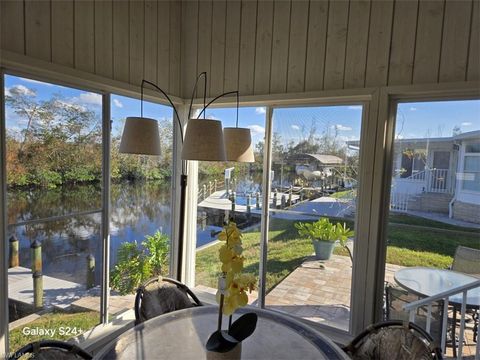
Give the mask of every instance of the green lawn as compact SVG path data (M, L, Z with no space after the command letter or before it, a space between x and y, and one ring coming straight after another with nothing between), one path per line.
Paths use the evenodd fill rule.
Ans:
M388 232L387 263L405 266L424 266L440 268L445 268L451 265L456 247L462 245L480 249L480 233L478 229L465 228L407 215L399 215L395 214L390 216ZM303 262L305 258L313 253L313 248L310 241L299 237L293 225L298 221L271 219L270 226L267 266L267 290L272 288ZM220 266L218 258L218 250L221 244L218 244L197 252L196 269L197 284L216 287ZM260 250L259 246L260 234L259 230L244 233L243 242L245 261L245 271L258 276ZM348 255L345 250L337 247L335 253L341 255ZM347 226L353 226L347 220Z
M14 351L31 342L41 340L67 340L93 328L95 326L100 323L100 317L99 313L94 311L74 312L66 312L57 311L43 315L38 319L14 329L9 334L10 351ZM55 329L55 336L46 336L32 335L28 333L29 329Z

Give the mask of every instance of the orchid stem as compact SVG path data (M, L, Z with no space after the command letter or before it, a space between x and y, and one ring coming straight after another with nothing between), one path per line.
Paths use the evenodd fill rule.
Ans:
M222 320L223 305L224 301L224 295L222 294L221 293L220 300L219 314L218 319L218 331L220 331L221 330Z

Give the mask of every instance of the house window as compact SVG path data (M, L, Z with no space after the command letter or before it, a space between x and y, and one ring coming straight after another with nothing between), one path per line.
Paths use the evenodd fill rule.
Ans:
M467 144L465 148L466 150L464 158L463 171L462 190L480 192L480 143L474 143L472 144Z
M426 159L426 155L425 151L409 149L408 148L403 150L402 155L401 161L400 178L410 178L414 175L425 170Z

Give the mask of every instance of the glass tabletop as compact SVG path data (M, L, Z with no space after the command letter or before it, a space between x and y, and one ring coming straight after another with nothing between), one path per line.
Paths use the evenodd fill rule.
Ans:
M186 360L191 359L200 360L210 358L205 349L206 342L212 332L216 330L216 325L218 314L218 306L201 306L168 313L149 320L127 331L97 354L94 359L179 359ZM242 342L241 357L243 359L313 359L347 360L348 358L342 350L328 338L305 324L276 312L250 307L245 307L238 310L234 315L234 319L243 313L253 312L258 315L257 327L252 335ZM228 318L224 316L224 330Z
M422 267L411 267L398 270L395 272L394 277L395 281L404 288L420 296L427 297L432 296L451 289L479 280L473 276L449 270L438 269ZM467 305L472 306L479 306L480 302L480 287L467 291ZM450 296L449 301L455 303L462 304L462 293Z

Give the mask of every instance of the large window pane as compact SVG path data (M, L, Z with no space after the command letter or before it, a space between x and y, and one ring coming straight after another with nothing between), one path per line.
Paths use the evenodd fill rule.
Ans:
M464 245L473 255L473 249L480 249L480 198L478 150L480 135L480 101L476 100L406 103L399 103L397 109L393 157L389 222L388 224L385 287L386 302L385 307L385 317L392 319L408 319L408 314L401 308L404 304L418 299L421 292L409 287L403 282L401 287L395 280L395 274L405 268L412 267L426 267L432 269L447 269L451 266L457 248ZM415 159L415 154L423 154L424 167L406 177L403 158L407 157ZM440 342L440 304L434 304L432 311L433 315L431 334ZM424 328L426 325L426 309L420 309L417 313L416 322ZM470 271L477 272L474 267L461 265L463 259L457 259L461 269L454 266L452 270L466 272ZM412 281L421 286L426 286L425 281L415 272ZM472 343L472 332L466 329L467 343ZM447 351L447 355L451 356L451 346ZM468 349L463 352L468 355Z
M10 267L8 271L9 295L10 349L14 350L25 344L41 338L50 339L68 339L88 330L100 322L99 308L102 279L102 226L101 222L102 174L102 95L14 76L5 76L5 93L7 140L7 173L8 187L7 200ZM36 335L30 330L35 328L49 329L49 333Z
M246 127L251 130L255 159L255 163L219 162L199 162L198 179L199 190L197 208L197 244L195 282L196 286L207 292L216 293L218 279L221 273L221 263L218 256L220 245L217 239L224 223L230 218L234 219L243 234L243 242L244 272L259 276L260 242L260 228L262 203L263 143L265 128L265 107L246 107L239 110L239 127ZM221 108L217 109L207 109L207 117L221 120L223 127L235 127L236 113L236 108ZM249 304L257 298L257 291L249 293Z
M353 253L354 233L346 234L344 247L333 237L328 241L313 241L305 235L300 235L297 227L304 223L307 227L320 220L339 227L354 230L359 168L359 145L362 116L362 105L332 106L275 109L273 113L272 166L273 173L270 205L270 223L268 241L266 288L267 292L265 301L268 308L349 331L352 266L352 260L349 254ZM316 239L325 236L318 232L312 235Z
M116 95L112 95L111 107L112 123L111 162L111 207L110 230L111 237L110 278L111 292L109 313L116 314L133 308L135 290L141 283L155 275L169 276L171 234L171 201L173 134L172 108L166 106L144 101L144 116L157 120L161 143L161 156L150 156L119 153L120 141L126 117L140 115L140 100Z

